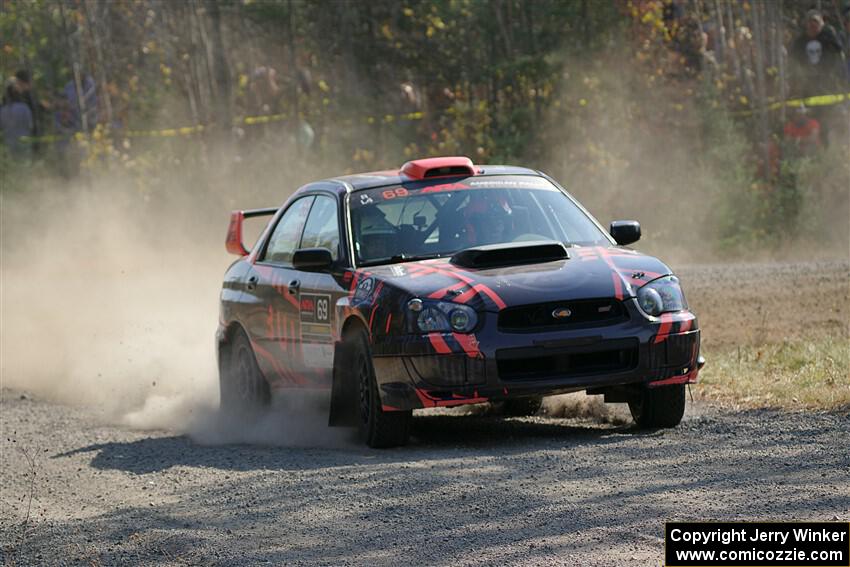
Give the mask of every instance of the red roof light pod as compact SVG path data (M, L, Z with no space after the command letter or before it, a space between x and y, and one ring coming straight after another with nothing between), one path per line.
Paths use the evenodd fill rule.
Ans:
M406 162L401 168L400 173L412 179L423 179L437 177L452 176L475 175L477 171L471 159L464 156L454 156L450 157L439 157L422 159Z

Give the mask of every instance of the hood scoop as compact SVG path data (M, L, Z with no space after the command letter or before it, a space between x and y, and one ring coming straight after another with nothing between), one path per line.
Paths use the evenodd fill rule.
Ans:
M563 243L552 241L535 241L483 246L465 249L453 255L450 260L451 264L464 268L473 268L480 269L548 262L570 258L568 252Z

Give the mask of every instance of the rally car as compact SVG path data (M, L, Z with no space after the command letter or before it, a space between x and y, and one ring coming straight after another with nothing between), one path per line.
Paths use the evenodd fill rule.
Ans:
M413 409L491 402L513 415L534 413L544 395L580 391L603 395L606 402L628 403L637 426L656 428L677 426L685 412L685 385L694 382L704 362L699 354L700 332L677 279L663 262L625 247L641 238L640 225L634 221L614 221L608 232L554 180L539 171L513 166L476 165L466 157L441 157L409 161L397 170L343 176L307 184L296 191L282 207L232 212L226 243L227 250L241 257L228 268L223 282L217 343L222 407L234 411L250 411L270 403L272 393L292 388L330 391L329 424L356 426L368 446L383 447L403 444L408 440ZM273 217L250 251L243 243L243 219L266 215Z

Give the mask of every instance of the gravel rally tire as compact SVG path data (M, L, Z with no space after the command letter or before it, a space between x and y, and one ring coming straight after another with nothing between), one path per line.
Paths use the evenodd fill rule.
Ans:
M681 421L684 414L686 403L685 384L678 384L653 388L643 388L636 399L629 402L629 409L636 424L642 428L671 428L677 426Z
M220 392L221 398L220 407L224 411L240 414L250 413L264 408L269 405L271 398L270 386L261 373L248 337L243 330L238 329L223 361L220 373Z
M393 411L387 412L383 410L379 394L368 340L365 331L358 330L351 333L346 340L351 341L353 366L356 382L356 399L359 430L362 438L368 446L375 448L386 448L405 445L409 438L413 411Z

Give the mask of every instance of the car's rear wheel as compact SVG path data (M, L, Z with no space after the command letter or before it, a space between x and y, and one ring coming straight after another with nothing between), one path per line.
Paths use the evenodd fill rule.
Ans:
M542 397L528 397L524 398L510 399L499 402L496 408L502 415L512 417L523 417L535 415L540 410L542 403Z
M259 410L267 406L271 398L270 386L261 373L248 337L242 329L237 330L220 368L220 379L221 409L227 412L243 414Z
M375 448L384 448L403 445L409 440L412 411L383 411L377 385L368 339L364 331L357 330L350 333L346 340L351 342L353 366L357 383L357 397L359 429L361 436L368 446Z
M684 414L686 403L685 384L679 384L651 388L645 387L641 389L636 398L629 402L629 409L636 424L642 428L671 428L677 426L681 421Z

